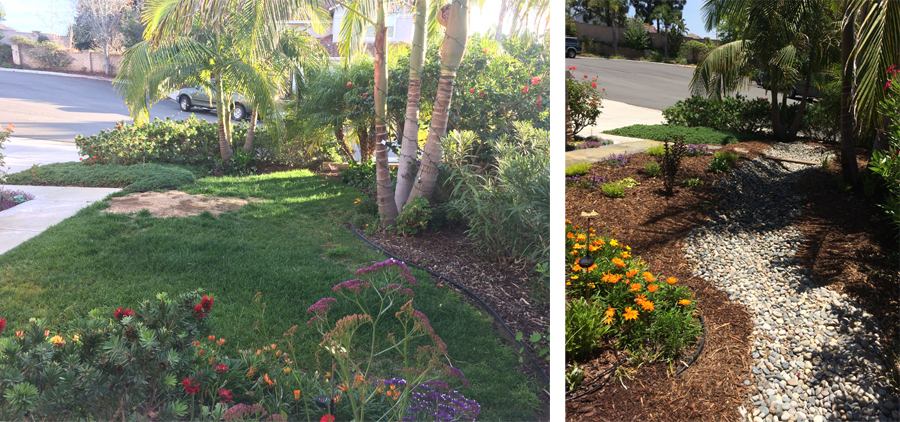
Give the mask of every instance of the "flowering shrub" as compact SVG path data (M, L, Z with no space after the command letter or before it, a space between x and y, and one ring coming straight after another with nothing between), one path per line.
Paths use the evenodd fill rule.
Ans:
M595 77L589 80L586 74L579 79L574 80L566 79L566 95L569 112L569 117L571 118L575 135L585 128L595 124L601 113L600 108L605 88L601 88L598 92L598 85ZM570 71L575 71L577 68L569 67Z
M451 389L445 382L438 380L426 382L417 386L412 392L407 411L404 421L475 421L480 411L480 407L475 401L467 399L456 391Z
M2 211L13 207L26 201L34 199L33 195L23 191L0 188L0 211Z
M0 149L3 149L3 143L7 141L10 135L13 131L14 124L8 124L4 129L0 130ZM0 154L0 183L4 180L5 173L1 170L5 164L3 154Z
M306 325L314 325L322 334L321 349L331 355L337 387L341 392L337 399L345 397L350 406L353 420L364 421L366 410L374 405L391 420L403 420L407 409L411 403L412 394L419 386L440 376L455 377L468 387L467 382L459 370L443 362L448 359L446 345L433 329L427 317L413 308L414 288L418 284L404 263L390 259L367 268L357 270L355 275L361 278L341 282L333 287L333 291L344 300L356 305L361 312L338 319L332 327L328 314L338 299L325 297L309 307L306 312L312 315ZM393 355L394 366L405 374L402 380L372 380L386 353ZM386 341L377 341L375 336L378 324L387 324L386 318L391 312L399 323L396 331L388 335ZM327 403L324 408L331 414Z
M597 235L593 229L585 230L566 221L566 283L569 300L567 307L567 351L586 351L595 346L599 338L592 336L578 337L579 330L584 323L569 325L571 321L584 321L587 317L568 314L572 312L588 313L595 316L597 309L602 310L602 324L609 328L592 330L604 333L599 339L607 338L615 340L622 347L634 353L644 351L665 359L673 359L700 334L700 326L694 315L696 309L688 289L677 285L677 280L673 277L665 278L650 271L646 263L632 255L631 248L613 238ZM587 256L593 261L587 269L580 266L578 261ZM573 339L584 338L588 344L577 344L570 341L570 334Z
M618 168L623 167L628 164L633 155L630 154L621 153L615 156L615 154L600 160L598 164L604 165L609 167L613 167Z
M869 164L872 171L880 175L885 184L887 192L882 207L898 228L900 228L900 72L895 66L891 66L887 71L890 77L884 89L888 92L884 101L881 105L881 114L890 121L886 134L888 147L883 151L874 151Z
M198 119L192 115L185 120L157 119L150 123L139 126L118 122L112 130L104 130L93 136L76 136L75 142L81 156L88 156L89 163L128 165L140 163L167 163L191 165L207 165L212 167L215 159L220 157L218 139L218 127L216 123ZM258 155L270 154L271 143L263 127L256 127L254 144ZM242 147L248 127L245 123L233 126L233 150L237 151Z

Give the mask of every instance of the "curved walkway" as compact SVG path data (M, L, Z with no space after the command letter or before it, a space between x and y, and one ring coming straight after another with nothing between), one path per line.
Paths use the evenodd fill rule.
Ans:
M755 325L751 340L752 379L743 382L751 388L749 416L753 421L900 421L897 397L891 395L886 373L878 327L869 314L846 296L817 285L807 274L795 254L803 239L802 233L790 224L801 212L801 200L790 191L799 174L812 168L806 165L778 162L757 158L718 183L722 202L708 223L692 232L686 240L686 258L694 264L694 274L708 280L747 308ZM768 151L769 155L819 162L826 150L799 144L778 144Z

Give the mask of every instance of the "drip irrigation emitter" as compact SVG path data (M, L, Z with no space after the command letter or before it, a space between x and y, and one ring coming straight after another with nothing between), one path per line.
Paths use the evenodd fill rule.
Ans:
M402 262L408 266L418 269L427 273L435 279L440 279L445 281L464 293L476 302L478 306L491 315L501 328L500 335L506 340L514 344L518 344L531 363L534 371L543 380L545 385L549 387L550 381L548 374L539 366L536 359L527 346L516 338L515 334L495 311L479 297L474 293L455 281L435 272L403 259L385 250L372 242L360 233L351 222L349 225L351 231L354 235L372 248L379 251L385 255L398 261Z

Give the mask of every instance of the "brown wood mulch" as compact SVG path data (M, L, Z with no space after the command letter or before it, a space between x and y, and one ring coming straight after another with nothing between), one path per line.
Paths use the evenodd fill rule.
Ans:
M697 187L679 186L673 198L663 196L661 178L651 178L643 173L643 162L654 158L636 153L627 167L615 169L596 165L592 170L612 182L630 176L642 184L627 190L625 198L611 200L598 191L566 188L566 216L576 224L586 227L587 221L579 214L596 210L600 215L593 223L595 230L608 232L627 244L656 271L676 277L693 291L706 322L706 345L696 362L680 376L671 377L666 364L658 363L619 372L628 374L612 380L597 392L566 403L567 420L632 421L719 421L740 420L738 406L746 404L746 394L752 391L742 381L750 378L749 336L752 326L749 314L710 283L691 275L689 262L684 260L682 239L694 228L704 223L717 202L713 181L726 175L714 175L705 168L712 157L691 157L682 162L678 181L698 176L704 183ZM855 298L887 328L888 344L897 344L899 286L897 266L897 243L873 201L838 195L834 176L841 171L838 162L828 170L809 172L795 190L805 201L804 211L795 223L807 238L798 255L817 281ZM767 141L754 141L723 147L727 151L738 151L744 160L754 158L770 147ZM612 361L608 347L598 352L590 362L582 362L588 379L610 366ZM686 350L681 360L689 360L693 350ZM860 150L860 165L865 163L865 152Z

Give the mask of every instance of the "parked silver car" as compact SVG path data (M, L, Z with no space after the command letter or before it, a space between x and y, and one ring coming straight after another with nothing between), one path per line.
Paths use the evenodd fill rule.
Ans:
M178 92L177 100L182 111L189 111L193 108L203 108L212 110L216 109L216 104L215 97L211 99L206 90L200 87L181 88ZM230 117L234 120L239 121L249 118L252 111L246 98L236 93L232 95L232 99L234 106ZM211 92L215 96L215 90Z

